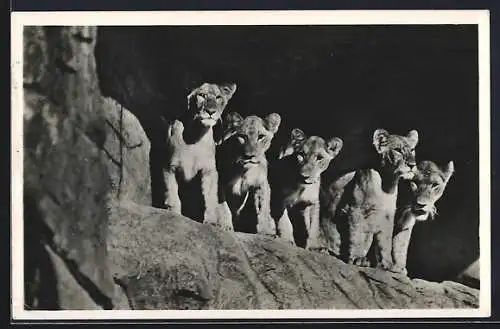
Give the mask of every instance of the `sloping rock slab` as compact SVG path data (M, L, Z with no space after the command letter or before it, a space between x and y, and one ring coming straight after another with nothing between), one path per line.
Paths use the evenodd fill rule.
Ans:
M450 282L436 283L417 280L375 269L364 268L348 265L333 257L288 246L279 240L249 234L225 232L164 210L139 205L129 202L123 202L114 208L111 218L108 243L111 266L117 279L125 284L128 296L134 309L340 309L475 308L479 306L479 291L459 284Z

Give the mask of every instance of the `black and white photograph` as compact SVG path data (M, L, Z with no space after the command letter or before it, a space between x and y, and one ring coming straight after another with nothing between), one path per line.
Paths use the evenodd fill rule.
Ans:
M490 315L490 171L489 16L486 10L436 11L123 12L12 13L12 306L14 319L86 319L369 318L484 317Z

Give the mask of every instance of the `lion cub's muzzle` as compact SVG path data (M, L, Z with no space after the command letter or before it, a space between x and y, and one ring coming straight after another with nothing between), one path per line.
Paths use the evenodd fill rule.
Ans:
M417 171L416 163L414 162L408 162L406 163L405 164L405 169L402 173L402 178L409 180L414 178L415 175Z
M300 174L300 182L303 184L309 185L310 184L314 184L319 182L319 177L309 176L305 176L307 175Z
M198 114L196 116L203 124L212 126L216 123L219 118L219 117L217 109L216 104L213 104L208 100L201 104Z
M434 216L435 212L435 208L434 204L430 203L423 203L415 202L412 207L412 211L416 217L417 220L419 220L423 221L430 217L432 218Z
M237 162L245 168L256 166L260 164L261 163L260 159L256 156L252 155L242 155L238 160Z

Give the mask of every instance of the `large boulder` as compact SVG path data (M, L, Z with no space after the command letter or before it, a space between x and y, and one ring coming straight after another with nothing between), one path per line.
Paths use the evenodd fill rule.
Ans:
M113 273L124 285L134 309L330 309L475 308L479 305L479 291L451 281L439 283L418 280L376 269L362 268L346 264L334 257L304 250L264 236L241 233L225 232L211 226L199 223L168 211L127 202L123 202L115 207L111 216L108 244Z
M103 110L105 117L107 136L103 149L107 159L108 169L112 181L111 198L119 200L130 200L140 204L151 205L151 180L149 164L149 160L150 142L137 118L127 109L111 98L105 97Z
M24 27L24 34L24 168L24 221L25 307L33 309L108 309L124 307L126 299L120 287L115 284L110 271L106 244L109 207L108 201L111 184L103 148L106 138L105 118L102 111L102 97L99 91L93 51L96 40L96 27Z

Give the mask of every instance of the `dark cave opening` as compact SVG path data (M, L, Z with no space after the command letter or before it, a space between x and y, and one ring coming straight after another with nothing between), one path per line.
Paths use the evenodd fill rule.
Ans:
M417 225L414 230L408 261L408 275L438 281L453 277L479 257L479 191L478 68L477 27L473 25L435 25L413 26L399 25L395 26L301 26L99 27L96 54L98 74L102 93L115 99L137 116L152 142L161 139L162 129L160 117L169 118L180 113L188 90L201 81L235 81L238 87L225 112L236 111L243 115L256 114L262 116L272 112L281 113L283 121L268 154L272 157L286 140L291 129L297 126L307 133L324 137L339 136L344 142L343 149L324 175L327 181L341 173L361 167L372 160L374 153L371 143L373 131L380 127L395 133L405 134L412 129L419 131L418 160L432 160L444 166L449 160L454 160L456 172L437 206L439 214L435 220ZM152 159L151 167L158 166L161 159Z

